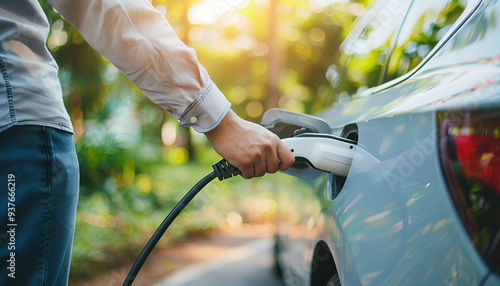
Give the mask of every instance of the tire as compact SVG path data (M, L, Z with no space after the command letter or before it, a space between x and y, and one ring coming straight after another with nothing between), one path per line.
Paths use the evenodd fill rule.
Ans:
M273 270L274 274L281 279L283 279L283 269L281 265L280 264L278 257L280 253L279 244L279 239L277 235L275 237L273 248L273 259L274 257Z
M325 286L339 286L341 285L340 280L338 274L334 274L336 275L333 275Z

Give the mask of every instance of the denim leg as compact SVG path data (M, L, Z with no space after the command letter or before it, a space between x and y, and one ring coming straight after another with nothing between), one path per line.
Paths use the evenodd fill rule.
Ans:
M72 135L66 132L50 128L37 126L17 126L0 133L0 266L0 285L67 285L74 231L79 179L78 165Z

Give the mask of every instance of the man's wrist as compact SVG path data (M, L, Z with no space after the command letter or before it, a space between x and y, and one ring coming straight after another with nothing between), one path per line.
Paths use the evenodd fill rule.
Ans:
M212 129L204 133L209 140L212 138L216 137L218 135L225 133L230 129L235 127L235 123L239 118L237 114L233 112L230 108L228 111L219 123L219 124Z

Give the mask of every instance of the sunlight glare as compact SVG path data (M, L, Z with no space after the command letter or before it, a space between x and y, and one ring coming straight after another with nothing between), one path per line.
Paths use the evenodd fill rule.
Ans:
M312 11L316 13L317 13L321 12L324 8L331 5L335 3L344 3L350 1L348 0L309 0L309 6Z
M174 144L177 136L176 128L174 124L170 122L167 122L163 124L161 132L161 138L163 143L168 146Z
M269 53L269 48L267 44L265 43L260 42L255 45L255 47L252 52L253 52L254 55L258 57L261 56L263 56Z
M256 44L256 39L253 37L247 34L242 34L240 35L239 35L235 38L234 43L236 46L237 47L243 50L250 50L254 48Z
M216 0L203 0L202 2L194 3L189 9L188 13L188 17L189 21L193 24L199 24L210 25L214 23L220 18L226 14L245 7L250 3L250 0L234 0L230 1Z

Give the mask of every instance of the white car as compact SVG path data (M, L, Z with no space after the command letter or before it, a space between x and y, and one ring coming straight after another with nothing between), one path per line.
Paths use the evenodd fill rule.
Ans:
M347 175L341 175L319 171L300 161L289 172L298 178L298 190L280 190L280 208L275 256L286 285L348 285L500 285L500 2L484 0L381 0L372 2L358 19L354 28L340 48L340 62L328 69L327 76L337 90L337 102L315 118L280 110L269 110L261 122L283 138L303 133L331 133L357 145Z

